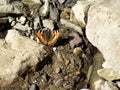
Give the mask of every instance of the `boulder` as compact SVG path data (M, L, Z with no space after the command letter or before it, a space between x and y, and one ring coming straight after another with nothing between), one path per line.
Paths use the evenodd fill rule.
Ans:
M88 12L88 19L86 29L86 35L89 41L96 47L100 50L103 55L104 59L107 64L105 68L110 68L119 73L120 75L120 4L119 6L120 0L104 0L101 2L97 2L92 6L90 8Z
M21 75L27 71L28 69L35 68L38 63L43 62L41 61L49 55L49 51L45 51L48 49L44 49L45 47L43 45L39 44L32 40L27 37L25 37L19 34L19 32L13 29L9 30L8 31L8 32L5 38L6 39L0 39L0 48L1 46L0 50L1 54L0 52L0 87L7 86L5 85L9 85L20 75Z

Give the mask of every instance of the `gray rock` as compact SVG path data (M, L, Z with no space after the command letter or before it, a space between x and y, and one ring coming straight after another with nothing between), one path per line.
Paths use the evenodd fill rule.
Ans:
M50 6L50 19L54 20L58 20L59 14L58 8L57 8Z
M33 83L30 88L29 90L39 90L39 87L34 83Z
M97 72L99 76L100 76L106 80L111 81L120 79L120 74L119 73L114 71L110 68L102 68L104 69L99 69Z
M18 1L15 1L10 4L4 5L0 5L0 16L4 16L6 14L12 13L17 14L21 14L22 8L23 8L23 4L22 3Z
M42 16L46 16L48 14L49 10L49 0L43 0L44 4L40 9L40 15Z
M85 18L88 10L91 3L88 1L77 1L77 3L72 7L72 11L74 15L74 17L77 21L80 26L85 27L86 25L86 23ZM73 20L71 19L71 21L75 21Z
M15 27L16 21L12 21L11 24L12 28L14 25Z
M25 24L26 20L26 17L22 16L21 16L19 20L19 21L21 24Z
M35 30L40 28L40 24L39 26L40 22L40 21L39 17L35 17L37 18L34 18L34 27L33 27Z
M68 20L62 19L60 19L61 24L66 26L67 27L72 29L82 35L83 35L82 28L79 26L73 23Z
M19 23L15 23L17 24L12 27L15 29L17 29L23 31L32 30L32 28L27 25L23 25Z
M104 57L105 61L108 65L106 66L110 66L105 68L111 68L115 71L120 73L120 12L119 14L120 10L120 4L119 6L120 0L103 0L102 2L98 2L94 4L94 5L90 7L88 14L88 21L86 29L86 34L89 41L96 47L100 50Z
M98 80L94 83L95 89L93 90L120 90L111 82L104 81L100 79Z
M45 50L43 45L37 44L38 43L26 37L20 35L19 32L13 29L9 30L8 31L8 32L5 38L5 40L1 39L0 40L0 48L1 46L0 51L1 52L0 55L1 60L0 67L0 87L5 86L11 84L14 80L16 78L20 75L21 75L27 71L29 66L30 67L35 68L36 66L36 64L40 63L43 59L49 55L49 51L45 51L48 49Z
M50 29L51 30L55 29L54 28L54 25L53 20L48 19L44 19L46 20L43 20L43 26Z
M82 43L82 38L78 35L80 34L74 33L70 33L70 35L69 36L74 38L69 41L71 48L75 48L73 47L77 46Z
M41 6L41 3L42 5L41 0L22 0L23 3L31 5L29 4L40 4Z
M5 5L9 4L11 0L1 0L0 3L0 5Z
M65 6L69 7L74 5L78 0L66 0L65 5Z
M59 3L62 4L66 1L64 0L58 0Z

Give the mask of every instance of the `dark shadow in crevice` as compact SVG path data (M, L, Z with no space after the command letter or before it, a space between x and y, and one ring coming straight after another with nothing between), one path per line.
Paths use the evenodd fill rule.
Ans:
M74 37L72 36L68 36L68 38L61 38L56 42L54 46L56 47L61 46L63 46L67 44L67 42L68 44L70 40L74 39Z
M0 39L4 39L6 36L8 31L6 30L7 31L0 32Z
M49 64L52 63L52 58L51 57L48 57L44 58L42 62L39 62L36 66L36 72L39 71L41 71L44 67L44 66Z

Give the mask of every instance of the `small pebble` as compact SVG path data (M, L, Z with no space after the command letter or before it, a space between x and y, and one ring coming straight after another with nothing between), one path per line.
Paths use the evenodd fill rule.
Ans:
M16 21L12 21L11 24L12 28L14 25L15 27Z
M74 38L69 41L71 47L74 48L76 46L77 46L82 43L82 39L79 35L78 33L73 33L75 32L71 33L70 32L69 36Z
M59 68L61 67L56 67L55 70L56 73L59 73L61 69Z
M30 86L29 90L39 90L39 87L34 83Z
M65 61L65 65L67 66L70 62L67 58Z
M89 89L79 89L82 90L91 90Z
M26 20L27 19L23 16L21 16L19 20L19 21L21 24L25 24Z
M9 24L10 23L15 20L13 19L15 18L10 17L8 17Z
M34 20L34 27L33 27L35 30L40 28L39 24L40 22L39 16L38 18L37 16Z
M83 32L81 27L80 26L73 23L68 20L64 19L61 18L60 21L61 24L67 27L72 29L77 32L81 35L83 35Z
M35 38L38 44L39 42L40 44L40 40L37 38Z
M16 23L14 27L13 28L23 31L30 30L32 30L32 28L27 25L23 25L20 23Z
M57 86L58 86L62 85L63 81L63 78L58 78L60 79L55 79L54 81L54 85Z
M48 14L49 10L49 0L43 0L44 4L40 9L40 15L42 16L46 16Z
M54 20L58 20L59 14L58 8L52 7L50 7L50 19Z
M72 82L68 81L67 81L63 83L63 87L68 90L70 90L70 88L72 88L74 84L73 80Z
M35 37L32 35L29 37L33 40Z
M55 47L53 47L53 51L56 51L58 49Z
M53 20L48 19L44 19L46 20L43 20L43 26L50 29L51 30L55 29L54 28L54 25Z
M60 14L60 18L67 19L69 19L70 16L69 15L66 11L62 11Z
M62 4L66 1L64 0L58 0L59 3Z
M76 47L73 51L73 54L78 55L82 54L83 51L82 50L80 47Z

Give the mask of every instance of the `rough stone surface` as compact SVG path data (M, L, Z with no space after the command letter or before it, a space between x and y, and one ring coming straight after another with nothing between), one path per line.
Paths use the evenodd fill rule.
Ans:
M116 80L120 79L120 74L119 73L114 71L110 68L105 68L101 69L97 71L98 75L105 79L105 80L112 81L112 80Z
M64 25L69 28L71 28L75 31L82 35L83 35L82 28L80 26L73 23L68 20L64 19L60 19L60 23L63 25Z
M22 36L18 33L19 32L13 29L12 29L10 30L9 30L5 38L5 40L1 39L0 40L0 48L1 46L0 50L1 54L0 52L0 86L5 86L11 84L15 78L23 73L28 69L26 68L31 68L29 67L35 68L35 67L37 63L42 61L44 58L48 56L49 51L45 51L44 48L44 46L36 43L36 42L26 37Z
M0 3L0 5L4 5L8 4L11 0L1 0Z
M25 26L19 23L15 23L17 24L12 27L14 28L22 31L31 30L33 29L27 25Z
M44 19L46 20L43 20L43 26L52 30L54 29L54 25L53 20L48 19Z
M26 20L26 17L22 16L21 16L19 20L19 21L21 24L25 24Z
M43 0L44 4L40 9L40 15L42 16L46 16L48 14L49 10L49 1L47 0Z
M102 81L104 80L100 79L96 81L94 85L95 85L95 89L93 90L118 90L118 89L115 85L114 86L112 82Z
M30 4L41 4L41 1L40 3L41 0L22 0L23 3Z
M77 2L72 8L73 13L75 18L79 24L80 26L85 27L86 23L85 21L85 17L90 5L90 2L86 1L77 1Z
M9 13L20 14L22 9L23 5L20 1L11 1L11 4L9 0L7 1L5 1L4 4L1 4L0 2L0 17L1 15L1 14L5 13Z
M40 24L39 26L40 21L39 17L35 17L37 18L34 18L34 27L33 27L35 30L40 28Z
M99 2L95 4L91 7L90 8L88 14L88 21L86 29L86 33L87 37L91 43L99 49L102 53L105 59L105 61L108 65L109 67L107 68L111 68L116 71L120 73L120 4L119 6L120 0L104 0L103 2Z

